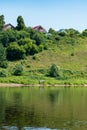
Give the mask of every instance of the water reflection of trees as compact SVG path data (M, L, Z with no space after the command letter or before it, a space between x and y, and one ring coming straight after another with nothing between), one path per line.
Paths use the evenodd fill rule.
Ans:
M48 93L48 98L51 104L54 105L56 103L56 99L58 101L59 94L59 90L50 90Z
M5 114L4 110L5 111L6 104L5 93L4 91L0 91L0 125L4 119Z
M8 121L8 124L11 125L15 125L20 126L20 122L21 124L20 119L22 112L22 96L20 92L14 92L13 95L12 99L13 97L13 104L10 104L8 107L8 104L5 110L5 118L4 122L7 123L6 121Z

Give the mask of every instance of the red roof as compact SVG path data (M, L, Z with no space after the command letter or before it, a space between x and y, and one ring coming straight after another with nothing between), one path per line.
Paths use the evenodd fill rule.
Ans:
M38 31L46 33L47 32L43 27L39 25L40 26L37 26L33 27L33 29Z

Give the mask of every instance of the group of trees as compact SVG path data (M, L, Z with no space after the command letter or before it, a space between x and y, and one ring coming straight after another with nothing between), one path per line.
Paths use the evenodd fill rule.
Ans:
M4 15L1 15L0 18L0 65L1 67L1 63L6 60L17 60L22 59L29 55L33 55L43 50L48 48L49 47L49 43L54 43L52 44L58 43L63 40L65 42L73 45L77 37L83 36L87 36L87 29L80 33L77 30L73 29L67 29L60 31L55 31L54 29L50 28L48 32L48 33L45 34L45 33L33 30L31 27L26 27L26 26L22 17L23 16L18 16L17 21L17 27L16 25L15 29L10 29L6 31L3 30L5 24Z
M23 19L22 16L18 16L17 21L17 27L16 25L15 29L3 30L5 24L4 20L4 16L2 16L4 15L0 16L0 44L3 48L1 51L0 53L2 54L2 52L3 49L3 52L4 52L5 49L6 53L3 53L3 55L4 54L7 60L17 60L25 58L28 55L34 55L34 54L39 52L43 50L43 49L47 49L47 43L46 45L47 40L45 35L44 34L44 33L37 31L34 30L30 27L26 27ZM4 60L4 57L3 58Z

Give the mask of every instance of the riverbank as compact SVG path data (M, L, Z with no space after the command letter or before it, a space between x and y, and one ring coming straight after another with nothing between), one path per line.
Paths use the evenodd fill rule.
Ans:
M23 84L11 83L0 83L0 87L14 87L12 88L16 87L20 88L18 87L79 87L77 86L83 87L87 87L87 84L79 84L81 85L75 84L26 84L28 85Z
M38 77L33 77L31 78L27 76L11 76L9 77L4 77L0 78L0 87L16 87L31 86L55 86L55 87L59 86L63 87L62 86L68 87L75 86L75 87L79 86L83 86L87 87L87 79L85 78L76 78L62 79L58 79L47 77L40 77L36 78Z

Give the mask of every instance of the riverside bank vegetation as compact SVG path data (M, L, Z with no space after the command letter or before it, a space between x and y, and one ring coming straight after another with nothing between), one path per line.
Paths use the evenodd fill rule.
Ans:
M72 28L68 29L62 29L58 31L55 30L51 28L46 32L40 31L35 29L31 27L26 27L24 20L22 16L18 16L17 21L17 26L9 29L10 28L4 28L6 27L4 17L4 15L1 15L0 18L0 82L7 83L11 83L32 84L36 84L41 83L41 80L45 84L87 84L87 29L86 29L81 32Z

